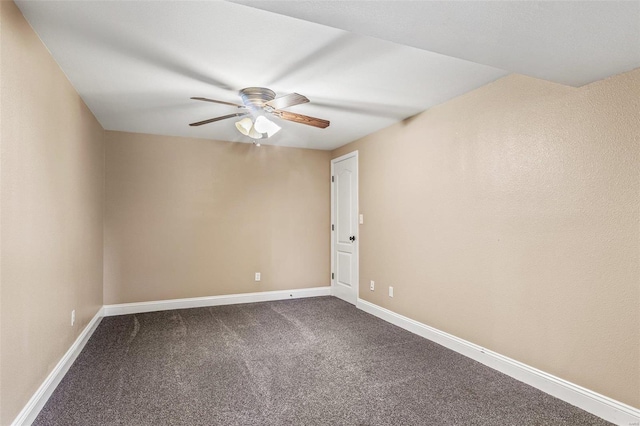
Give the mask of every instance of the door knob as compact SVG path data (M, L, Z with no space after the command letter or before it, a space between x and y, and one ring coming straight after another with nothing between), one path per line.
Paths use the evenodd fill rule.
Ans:
M354 242L356 238L355 236L350 236L349 239L351 242Z

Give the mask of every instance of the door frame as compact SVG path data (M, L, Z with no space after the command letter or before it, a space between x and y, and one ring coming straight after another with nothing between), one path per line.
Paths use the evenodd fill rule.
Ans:
M356 267L355 272L356 294L356 299L353 306L357 306L359 299L359 229L360 225L359 220L359 159L358 150L356 150L331 160L331 176L332 178L330 183L331 187L331 225L335 225L335 190L334 173L335 163L355 156L355 171L356 181L355 185L356 199L356 224L355 237L356 235L355 245ZM335 238L335 231L330 228L331 238L330 256L331 260L331 295L335 296L334 292L335 286Z

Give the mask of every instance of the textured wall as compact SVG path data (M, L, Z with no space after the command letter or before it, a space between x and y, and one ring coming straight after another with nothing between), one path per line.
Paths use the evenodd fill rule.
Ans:
M205 140L115 132L107 132L106 152L105 269L104 299L106 304L325 286L330 285L330 152ZM254 282L254 272L262 272L262 282Z
M102 255L104 131L84 104L13 2L1 1L0 5L1 17L0 111L2 122L0 133L1 142L0 193L1 216L0 359L0 395L1 401L0 424L7 425L11 422L102 305ZM76 324L71 328L70 315L72 309L76 309Z
M358 148L360 156L360 211L366 218L360 229L360 294L362 298L628 404L640 408L640 70L634 71L574 89L514 74L332 152L333 158ZM395 298L386 296L386 286L394 285ZM368 281L376 280L376 292L369 292Z

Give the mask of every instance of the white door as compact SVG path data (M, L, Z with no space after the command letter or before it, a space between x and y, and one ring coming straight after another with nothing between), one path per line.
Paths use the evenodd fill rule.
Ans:
M332 160L332 294L352 304L356 304L358 296L358 160L357 151Z

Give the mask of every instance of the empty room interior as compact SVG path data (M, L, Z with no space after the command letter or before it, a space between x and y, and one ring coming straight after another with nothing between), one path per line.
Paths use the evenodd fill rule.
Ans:
M2 1L0 14L0 425L640 425L640 1L120 1Z

